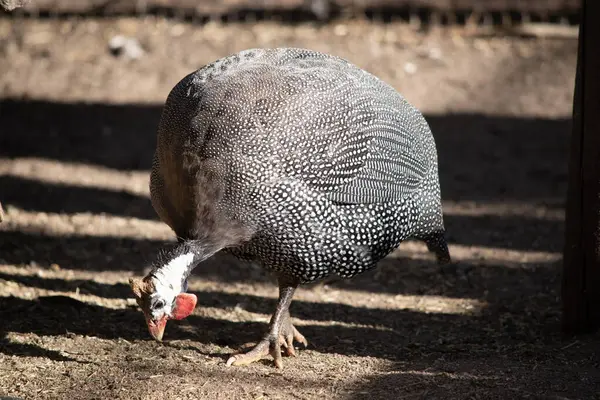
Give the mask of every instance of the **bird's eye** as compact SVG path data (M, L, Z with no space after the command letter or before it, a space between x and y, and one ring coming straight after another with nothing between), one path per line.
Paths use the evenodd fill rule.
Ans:
M164 301L162 300L158 300L154 303L153 307L156 309L163 308L164 306Z

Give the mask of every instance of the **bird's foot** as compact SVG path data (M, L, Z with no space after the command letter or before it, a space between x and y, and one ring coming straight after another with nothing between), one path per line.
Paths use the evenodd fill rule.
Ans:
M308 343L304 336L293 326L288 315L283 324L279 333L271 331L257 344L248 352L241 354L232 355L227 362L227 366L235 365L236 366L246 365L257 361L270 354L273 357L275 366L280 369L283 367L282 358L282 348L286 356L296 356L294 345L294 341L303 344L305 348Z

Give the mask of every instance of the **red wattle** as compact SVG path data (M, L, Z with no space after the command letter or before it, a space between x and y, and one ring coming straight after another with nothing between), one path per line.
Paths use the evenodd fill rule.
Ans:
M175 306L172 312L171 318L178 320L183 319L190 315L195 307L197 302L197 298L196 295L187 293L180 293L175 300Z

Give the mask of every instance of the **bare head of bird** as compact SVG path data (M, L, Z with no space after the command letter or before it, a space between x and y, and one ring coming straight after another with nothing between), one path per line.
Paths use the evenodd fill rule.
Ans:
M221 242L204 240L181 240L172 249L161 252L155 261L154 266L150 273L142 279L132 278L130 284L134 295L145 316L149 331L154 339L161 341L167 321L171 319L182 319L191 314L197 303L197 297L193 294L187 293L187 279L191 272L198 263L207 258L223 247Z
M155 340L161 341L163 336L167 321L171 319L181 320L192 314L198 300L195 294L185 293L185 288L180 287L176 288L173 284L162 282L159 278L149 275L143 279L131 278L130 283L135 299L144 313L149 332Z

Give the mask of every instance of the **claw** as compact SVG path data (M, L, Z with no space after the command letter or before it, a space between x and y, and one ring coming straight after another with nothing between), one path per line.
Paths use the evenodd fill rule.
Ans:
M306 339L296 328L292 326L293 335L293 339L297 342L303 344L304 347L306 348L308 345L308 343Z

